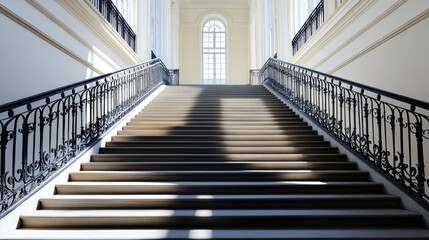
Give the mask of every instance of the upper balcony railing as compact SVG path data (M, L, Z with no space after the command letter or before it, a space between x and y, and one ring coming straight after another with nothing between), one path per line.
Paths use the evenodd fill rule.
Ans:
M90 0L94 6L105 18L111 25L121 36L128 44L135 52L136 44L136 35L131 28L122 15L111 0Z
M324 21L324 0L321 0L319 3L312 12L306 21L300 29L296 34L292 41L292 46L293 54L295 54L307 41L313 34L322 24Z
M281 95L305 114L323 129L323 128L352 152L359 156L380 172L384 173L392 182L401 187L425 207L429 208L429 103L385 91L296 65L270 58L261 69L259 73L259 83L270 86L274 91Z
M118 71L66 86L0 106L0 218L11 211L17 204L28 196L34 189L42 184L59 170L97 142L105 132L132 110L160 85L179 81L178 76L178 70L168 70L160 59L156 59Z

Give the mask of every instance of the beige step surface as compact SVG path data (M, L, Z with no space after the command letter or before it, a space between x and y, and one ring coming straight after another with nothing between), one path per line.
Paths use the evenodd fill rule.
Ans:
M22 229L3 235L4 239L28 239L28 235L33 239L62 239L66 240L77 239L118 239L141 240L147 240L172 239L176 240L205 239L236 239L242 240L255 239L304 240L325 240L329 239L342 240L408 240L412 239L425 240L429 240L429 231L425 229L421 229L401 227L402 228L379 228L375 229L359 228L326 229L322 228L303 229L287 229L283 230L270 228L254 230L255 229L209 229L148 229L142 230L130 229L114 230L110 229L96 230L61 230L56 229L46 230L36 230Z
M56 185L55 193L60 195L103 194L205 194L299 194L379 194L383 189L382 184L368 181L351 181L347 182L329 181L250 181L218 182L214 181L208 182L201 181L197 182L152 182L148 181L132 182L85 182L81 181L79 182L71 182Z
M356 163L348 162L266 162L250 162L243 161L239 162L165 162L99 162L81 163L81 171L103 171L148 170L227 170L253 170L257 169L262 170L328 170L326 169L335 170L352 170L356 169Z
M40 199L39 209L47 210L52 209L157 209L257 209L261 208L270 209L335 209L358 208L392 208L399 207L399 198L394 196L382 194L334 194L326 195L316 194L296 195L292 194L286 195L173 195L169 194L159 195L58 195L48 198Z

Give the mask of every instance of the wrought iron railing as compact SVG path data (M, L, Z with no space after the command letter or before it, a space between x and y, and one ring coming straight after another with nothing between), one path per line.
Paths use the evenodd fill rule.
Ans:
M306 21L300 29L296 34L292 41L292 46L293 54L295 54L307 41L313 34L322 24L324 21L324 0L321 0L319 3L312 12Z
M132 29L117 8L114 3L110 0L89 0L94 6L104 17L111 25L121 36L135 52L136 48L136 35Z
M178 71L169 71L159 58L145 63L53 90L0 106L0 177L1 181L0 192L0 216L4 216L18 202L26 197L33 190L80 153L91 146L99 140L100 136L140 103L158 86L162 84L169 84L173 81L178 81Z
M429 103L374 88L271 58L265 64L260 71L259 82L270 87L285 98L333 136L340 140L344 146L350 149L376 169L385 174L396 184L408 192L425 206L429 208L429 182L428 178L429 170Z

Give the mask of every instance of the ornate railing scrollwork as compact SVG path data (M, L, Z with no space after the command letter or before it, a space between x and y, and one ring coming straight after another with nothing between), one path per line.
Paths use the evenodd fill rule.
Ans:
M336 77L275 59L270 58L261 69L259 73L259 83L268 86L281 95L316 122L320 126L328 131L350 149L354 151L373 166L386 174L396 183L401 186L422 203L429 208L429 103L406 97Z
M112 73L97 77L33 96L0 106L0 216L4 216L17 202L26 197L29 193L80 153L94 143L111 127L146 98L152 91L162 84L171 84L173 80L178 83L178 70L172 71L168 70L159 58Z

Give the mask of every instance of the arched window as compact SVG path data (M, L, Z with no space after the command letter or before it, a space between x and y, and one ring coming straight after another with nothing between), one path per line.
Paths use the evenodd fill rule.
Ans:
M202 36L203 44L203 84L226 84L226 32L225 27L223 23L217 20L209 20L204 24L203 29L203 38Z

